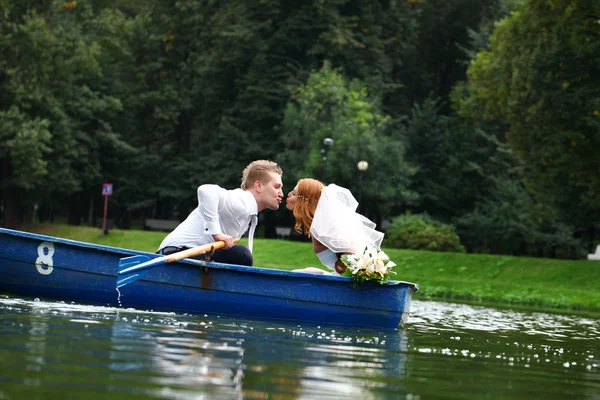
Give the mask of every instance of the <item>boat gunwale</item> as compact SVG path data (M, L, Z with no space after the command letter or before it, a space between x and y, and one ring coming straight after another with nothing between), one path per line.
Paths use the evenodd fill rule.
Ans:
M320 279L346 282L351 281L350 277L331 275L310 274L284 270L222 263L192 259L187 258L176 262L173 264L187 264L199 267L207 267L232 270L243 272L255 273L280 276L287 276L293 278L303 278ZM34 233L4 228L0 228L0 235L3 234L30 239L43 240L84 248L102 251L104 252L128 254L132 256L137 255L143 255L152 258L162 257L162 255L153 253L116 247L101 245L69 239ZM406 285L411 287L415 292L419 290L418 285L411 282L396 280L390 280L382 284L382 286L387 286Z

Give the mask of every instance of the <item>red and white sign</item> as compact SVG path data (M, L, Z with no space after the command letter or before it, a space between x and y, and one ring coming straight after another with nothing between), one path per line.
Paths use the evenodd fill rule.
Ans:
M113 187L112 183L104 183L102 186L102 194L104 197L104 208L103 225L102 229L103 233L103 235L107 235L106 224L107 211L108 201L108 196L112 195L112 191Z
M112 183L104 183L102 186L102 195L107 196L112 195Z

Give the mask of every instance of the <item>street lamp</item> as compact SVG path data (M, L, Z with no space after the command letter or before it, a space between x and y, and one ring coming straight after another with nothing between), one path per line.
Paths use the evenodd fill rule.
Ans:
M323 146L320 150L320 154L322 155L323 164L322 171L322 179L323 183L325 183L326 177L327 154L332 145L333 145L334 141L332 138L325 138L323 141Z
M357 163L357 168L360 172L359 179L359 207L361 207L362 189L362 183L365 172L368 168L368 162L364 160L362 160Z

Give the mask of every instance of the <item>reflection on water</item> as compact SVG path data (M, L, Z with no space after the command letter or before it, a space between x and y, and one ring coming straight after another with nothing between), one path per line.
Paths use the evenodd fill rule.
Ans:
M600 326L598 320L570 315L552 314L532 311L528 312L489 308L478 306L432 302L416 302L410 322L415 328L429 330L454 330L458 327L465 330L504 332L520 332L527 335L544 335L558 340L562 337L569 337L573 339L594 340L600 338Z
M599 362L600 325L597 319L565 315L515 311L437 302L414 301L406 329L396 331L238 319L213 315L192 315L70 304L0 296L0 399L25 398L65 398L65 390L73 397L100 398L128 394L127 398L214 399L400 398L405 399L448 398L581 398L600 399L600 375Z

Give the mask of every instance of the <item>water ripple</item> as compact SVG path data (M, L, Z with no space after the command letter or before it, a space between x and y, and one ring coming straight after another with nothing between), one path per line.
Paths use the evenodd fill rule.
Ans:
M492 308L439 302L414 301L406 329L395 331L229 318L213 315L193 315L41 301L0 296L0 399L16 397L58 397L67 390L73 395L101 398L125 392L140 397L188 399L340 398L344 399L399 398L480 398L484 392L493 398L565 398L600 398L600 376L598 356L599 322L593 318Z
M542 335L559 340L567 337L582 340L600 340L600 326L598 320L579 316L547 313L535 311L519 311L507 309L499 309L487 307L452 303L419 301L413 301L412 310L406 329L425 331L483 331L501 334L513 332L520 332L529 335Z

